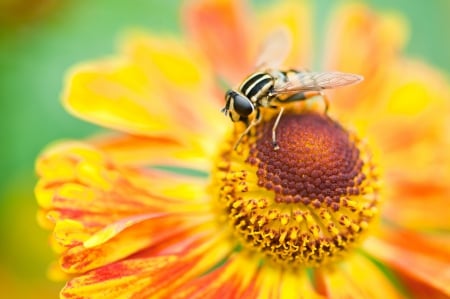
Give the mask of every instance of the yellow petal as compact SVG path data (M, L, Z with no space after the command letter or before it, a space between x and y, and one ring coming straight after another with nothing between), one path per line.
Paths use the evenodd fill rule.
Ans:
M178 39L166 36L156 37L147 34L136 32L129 32L121 42L121 51L128 57L143 71L152 82L167 85L169 83L184 93L202 93L206 89L212 88L213 80L208 64L200 54L191 49L184 43Z
M99 231L92 235L88 239L83 242L84 247L91 248L103 244L119 234L126 229L139 223L152 218L162 216L162 214L150 215L152 214L145 214L143 215L138 215L122 219L103 228Z
M126 59L111 59L103 61L79 66L71 71L66 81L66 87L63 97L65 105L69 111L81 118L119 130L143 134L165 135L172 129L172 123L169 108L165 105L161 90L156 84L148 80L147 76L139 68Z
M63 96L64 104L70 112L83 119L114 129L136 134L169 138L183 142L190 132L210 132L214 127L206 125L208 121L219 115L219 106L215 100L211 87L206 83L195 85L195 78L190 81L186 78L187 84L194 84L193 88L189 85L177 85L179 80L173 73L183 73L183 67L190 69L187 65L186 58L175 59L178 53L171 53L166 51L165 55L172 55L171 60L181 64L181 66L173 66L172 73L167 71L170 66L160 63L156 64L157 59L164 59L168 57L155 57L153 73L149 71L147 66L140 61L134 61L126 57L109 59L79 66L73 69L69 74ZM189 78L189 74L185 75Z
M253 56L255 63L259 53L257 51L261 50L261 46L269 34L274 30L281 27L287 29L292 36L292 46L289 50L289 54L283 64L286 69L309 69L312 65L312 11L307 1L283 1L263 9L258 15L258 24L254 40L259 41L255 43L256 51Z
M382 271L371 261L362 255L356 254L350 257L341 264L323 270L319 270L325 294L329 299L336 298L377 298L381 299L388 298L404 298L400 291L396 289L392 283Z
M280 299L293 299L297 298L310 299L319 299L324 297L317 292L314 288L307 275L307 271L301 271L292 273L287 271L283 273L280 282Z

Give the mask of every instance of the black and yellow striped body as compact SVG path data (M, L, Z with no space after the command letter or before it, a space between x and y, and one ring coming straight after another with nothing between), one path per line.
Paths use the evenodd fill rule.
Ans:
M257 106L268 106L268 96L270 92L273 88L275 83L275 78L271 75L265 72L257 72L252 74L244 80L242 84L240 85L238 90L245 96L253 103Z
M286 84L301 72L294 70L280 71L265 72L256 72L247 77L236 90L228 90L225 97L226 103L225 107L221 110L234 122L239 121L248 122L249 117L256 111L256 118L259 118L260 107L278 108L280 103L286 103L305 99L303 93L287 94L279 94L275 92L277 86Z

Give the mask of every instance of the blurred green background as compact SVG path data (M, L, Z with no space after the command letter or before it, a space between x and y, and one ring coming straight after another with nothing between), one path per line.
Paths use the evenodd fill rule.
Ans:
M72 117L63 110L59 102L63 76L67 68L77 62L93 59L114 53L118 35L130 27L140 27L155 32L181 33L179 14L180 0L136 0L132 1L118 0L0 0L0 177L0 295L9 294L6 298L56 298L62 284L48 281L45 271L53 256L47 244L48 234L37 226L35 218L37 207L33 194L33 186L36 180L33 170L34 159L44 146L54 140L64 138L80 138L101 131L97 127L87 124ZM381 11L393 11L404 15L410 24L411 36L404 55L422 59L449 74L450 70L450 18L450 0L421 1L399 0L371 0L366 2ZM320 45L320 38L326 27L328 14L340 1L315 0L315 18L318 40L316 44ZM253 1L259 6L271 1Z

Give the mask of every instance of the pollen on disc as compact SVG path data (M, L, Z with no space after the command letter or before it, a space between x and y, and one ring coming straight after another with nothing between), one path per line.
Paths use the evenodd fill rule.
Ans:
M366 145L353 133L346 130L342 126L325 115L313 113L294 113L290 112L282 117L277 128L277 140L280 150L273 150L272 130L276 115L272 119L263 121L248 138L244 138L237 151L233 149L234 139L240 133L239 129L223 144L212 180L212 189L216 197L215 208L221 220L230 230L241 247L261 256L262 260L289 267L318 266L341 258L362 239L369 226L377 216L378 196L378 180L371 154Z

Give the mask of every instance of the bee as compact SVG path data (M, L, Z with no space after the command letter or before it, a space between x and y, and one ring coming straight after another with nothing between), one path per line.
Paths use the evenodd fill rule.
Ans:
M287 103L303 101L319 96L323 99L325 106L325 115L328 111L329 103L324 90L355 84L362 81L363 77L359 75L334 71L326 72L312 72L293 69L285 70L279 70L280 66L289 52L291 45L289 35L286 30L280 29L273 32L265 42L256 64L256 72L251 74L235 89L228 90L225 95L225 106L220 110L234 122L243 122L248 126L239 137L234 147L236 149L244 136L250 133L251 129L262 121L261 108L270 108L279 110L277 117L272 128L272 141L274 151L279 149L276 137L276 130Z

